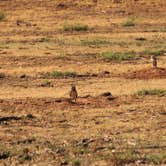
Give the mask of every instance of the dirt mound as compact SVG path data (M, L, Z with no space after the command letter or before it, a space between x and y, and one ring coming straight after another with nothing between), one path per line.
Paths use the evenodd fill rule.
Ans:
M31 109L34 110L42 110L53 109L57 108L63 110L63 109L80 108L101 108L108 107L113 105L117 105L118 102L117 97L109 96L97 96L93 97L89 95L81 97L78 98L76 103L72 102L69 98L38 98L34 99L30 98L22 99L10 99L0 100L0 106L3 111L8 111L6 110L15 111L23 111ZM1 118L0 116L0 121L2 121ZM30 116L31 117L29 114L28 117Z
M166 78L166 69L164 68L148 68L140 70L125 74L125 76L123 77L130 79L146 79L161 78Z

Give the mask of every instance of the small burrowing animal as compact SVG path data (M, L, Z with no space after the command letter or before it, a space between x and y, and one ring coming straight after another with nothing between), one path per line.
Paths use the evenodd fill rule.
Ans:
M71 88L70 93L69 93L71 101L77 102L76 101L76 100L78 96L77 89L76 91L76 87L73 83L71 86Z
M155 69L157 66L157 59L156 55L152 55L151 57L152 65Z

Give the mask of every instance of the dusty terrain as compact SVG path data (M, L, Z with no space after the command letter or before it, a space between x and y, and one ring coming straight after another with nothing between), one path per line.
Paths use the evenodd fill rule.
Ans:
M69 165L77 166L81 165L86 166L136 165L166 165L166 94L148 95L138 95L138 91L159 89L165 91L166 89L166 0L134 0L117 3L109 0L93 0L44 0L0 0L0 13L4 13L5 17L0 23L0 165L14 166L19 165L37 165L42 166L51 165L56 166ZM70 101L69 96L70 84L76 84L79 96L76 103ZM118 60L108 58L108 52L127 56L131 53L135 58ZM65 30L65 26L87 25L87 30ZM152 68L150 57L154 53L158 58L158 69ZM59 72L73 73L64 75L55 75ZM111 94L104 93L111 92Z

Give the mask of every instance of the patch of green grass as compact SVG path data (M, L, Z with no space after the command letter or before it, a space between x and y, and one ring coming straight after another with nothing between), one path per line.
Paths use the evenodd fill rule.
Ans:
M145 53L149 55L154 55L158 56L161 55L166 52L165 46L164 48L157 49L155 50L151 50L149 49L145 50Z
M150 154L145 156L145 159L147 163L151 163L157 165L162 164L166 164L166 153L162 154Z
M120 61L131 60L136 58L136 54L133 52L123 52L125 53L117 52L105 52L100 55L105 59L110 60Z
M81 40L81 45L85 46L94 45L96 46L101 45L105 45L110 44L110 41L106 40L102 39L104 40L100 39L95 39L91 40L87 39L85 40Z
M166 32L166 28L162 28L161 30L160 28L160 32Z
M41 86L46 87L47 87L51 86L51 82L50 81L46 79L47 80L43 80L43 81L41 85Z
M0 11L0 21L4 20L5 18L5 14L4 13Z
M113 155L109 157L114 161L114 163L117 165L127 164L134 163L137 161L142 161L146 163L147 164L156 164L154 165L165 164L166 162L166 153L162 154L141 154L138 152L132 149L128 149L123 152L116 153L112 154Z
M70 31L68 32L75 31L88 31L89 29L88 25L76 24L65 24L63 27L63 31Z
M135 163L136 161L140 159L140 155L138 153L131 149L129 149L124 152L114 153L111 158L112 158L112 159L116 165L120 165L125 164Z
M136 93L137 95L142 96L148 95L152 95L165 96L166 94L166 90L157 89L147 90L143 89L145 90L141 90Z
M80 166L81 165L81 161L79 159L75 159L74 161L73 159L72 165L75 166Z
M29 151L26 147L24 150L23 148L23 151L19 157L20 159L20 161L29 161L33 158L29 155Z
M70 77L77 77L78 74L75 72L71 72L67 71L63 72L59 71L53 71L48 74L52 77L56 77L54 78L59 77L63 77L61 78Z
M135 17L132 17L128 18L123 24L122 22L122 26L127 27L132 27L136 25L136 18Z

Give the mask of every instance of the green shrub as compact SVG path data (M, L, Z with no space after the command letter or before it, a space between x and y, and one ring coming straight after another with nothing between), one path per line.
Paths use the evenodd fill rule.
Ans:
M166 32L166 28L162 28L161 30L160 28L160 32Z
M154 154L146 155L145 159L147 163L151 163L157 165L162 164L166 164L166 153L164 154Z
M122 165L125 164L123 165L127 164L134 163L138 160L140 159L140 155L138 153L131 149L127 149L125 152L121 152L113 154L113 156L111 157L117 166L118 165Z
M145 53L149 55L154 55L158 56L161 55L166 52L166 49L164 48L160 48L162 49L151 50L147 49L146 51L145 49Z
M74 24L65 24L63 27L63 31L87 31L89 29L88 25Z
M136 54L133 52L127 52L123 53L117 52L105 52L100 55L105 59L119 61L129 60L134 59L136 58Z
M3 151L5 152L0 152L0 160L6 159L10 156L10 152L8 151Z
M145 90L141 90L137 92L137 95L142 96L148 95L152 95L165 96L166 94L166 90L157 89L147 90L143 89Z
M77 73L76 72L72 72L64 71L66 72L56 71L52 71L54 72L50 72L49 75L52 77L56 77L54 78L59 77L63 77L61 78L70 77L76 77L77 75Z
M81 161L79 159L75 159L77 160L74 160L72 165L75 166L80 166L81 165Z

